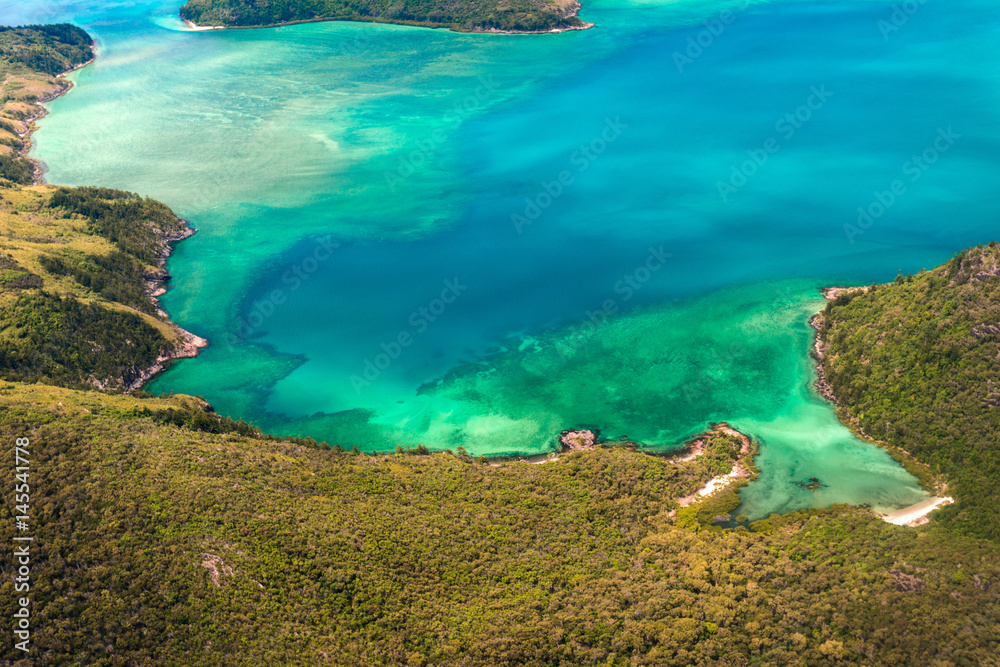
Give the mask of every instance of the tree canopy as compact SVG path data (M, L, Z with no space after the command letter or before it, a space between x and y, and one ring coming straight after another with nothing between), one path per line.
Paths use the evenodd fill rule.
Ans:
M951 481L949 491L958 502L939 511L957 531L1000 540L1000 525L993 519L1000 504L1000 282L1000 243L993 243L964 251L942 266L916 275L900 276L891 284L873 286L863 293L844 293L826 307L820 334L826 348L824 365L828 382L849 419L872 437L901 447Z
M199 25L248 27L265 26L316 20L376 21L451 28L466 31L500 30L507 31L542 31L582 27L583 23L575 16L580 4L558 0L471 0L460 2L441 0L405 0L401 2L381 0L189 0L180 10L183 18Z

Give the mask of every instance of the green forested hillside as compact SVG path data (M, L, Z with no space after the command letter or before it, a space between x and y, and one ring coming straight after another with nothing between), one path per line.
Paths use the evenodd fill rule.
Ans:
M872 287L864 294L843 294L827 306L820 335L826 347L825 371L833 392L848 413L869 436L900 446L951 481L949 492L958 502L938 512L959 532L1000 539L1000 524L994 519L1000 504L1000 244L994 243L964 251L943 266L912 276L901 276L892 284Z
M39 381L67 386L96 385L112 388L130 386L147 369L182 344L180 331L156 310L148 295L149 283L167 277L159 263L169 250L168 241L188 234L184 224L163 204L125 192L100 188L0 187L0 378L25 382Z
M994 545L934 524L920 529L892 527L859 507L797 513L726 531L712 524L739 502L730 490L681 509L678 501L729 469L739 454L739 439L719 434L706 438L705 454L688 462L655 457L621 447L565 453L555 462L490 464L461 452L430 454L424 449L378 457L344 452L351 443L329 446L264 436L248 425L217 416L199 398L112 394L51 386L85 384L85 377L125 373L127 364L143 363L173 335L168 322L127 302L146 277L157 274L166 239L182 233L183 225L165 206L111 189L7 186L0 194L0 339L4 378L48 383L0 382L0 428L6 440L4 467L14 470L14 438L28 437L30 508L20 509L10 486L0 512L0 541L31 534L31 655L3 644L0 665L595 665L995 665L1000 607L1000 553ZM969 254L952 280L973 286L991 285L990 264ZM15 613L15 579L0 580L0 615ZM27 532L17 530L14 517L29 515Z
M250 27L275 25L312 20L336 20L377 21L443 27L467 31L482 31L495 30L525 32L559 30L579 28L585 25L576 15L580 4L574 0L473 0L458 2L450 0L406 0L399 2L384 0L188 0L181 10L181 17L198 25Z
M31 516L32 552L33 656L22 660L5 641L0 662L5 665L506 665L996 665L996 620L1000 614L1000 559L993 544L958 537L934 527L917 530L890 526L858 508L795 514L728 532L719 528L683 529L673 523L674 497L694 490L699 474L677 476L678 463L618 448L564 453L558 463L490 465L450 454L372 456L310 448L233 433L217 435L162 423L167 409L194 414L200 404L182 397L146 399L9 383L0 387L0 427L11 444L15 436L31 438ZM0 612L9 618L16 598L10 575L0 582ZM5 502L0 519L0 540L12 545L14 503ZM14 468L13 446L3 448L5 469Z
M0 71L7 73L21 69L26 69L54 76L90 60L93 56L91 38L82 28L68 24L57 24L53 25L34 25L18 27L0 26Z

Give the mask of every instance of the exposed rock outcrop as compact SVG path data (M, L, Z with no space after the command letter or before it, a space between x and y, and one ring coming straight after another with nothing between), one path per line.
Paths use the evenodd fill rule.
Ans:
M586 450L595 448L597 440L597 436L592 430L566 430L561 432L559 441L564 451Z

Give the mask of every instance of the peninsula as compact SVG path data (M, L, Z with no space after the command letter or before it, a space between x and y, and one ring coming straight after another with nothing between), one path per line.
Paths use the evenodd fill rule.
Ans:
M18 184L31 184L40 178L41 166L25 157L31 146L30 135L34 128L34 122L46 113L41 105L65 93L72 86L60 76L91 62L94 57L94 46L88 34L78 27L67 24L18 27L0 26L0 130L0 178Z
M817 320L821 391L837 403L842 420L863 436L880 443L927 486L935 486L934 476L943 475L955 502L936 512L964 533L1000 540L1000 527L993 518L1000 499L1000 347L1000 243L995 242L961 252L943 266L913 275L901 275L892 283L839 292Z
M578 0L476 0L458 3L435 0L408 0L402 3L379 0L364 2L357 0L189 0L180 10L181 17L195 27L229 27L248 28L273 26L304 22L341 20L392 23L427 27L444 28L465 32L524 33L530 34L551 33L585 29L594 26L579 19L580 4Z

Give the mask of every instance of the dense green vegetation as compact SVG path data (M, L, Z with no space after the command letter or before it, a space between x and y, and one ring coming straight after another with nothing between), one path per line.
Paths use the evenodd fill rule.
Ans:
M69 24L56 24L52 25L33 25L20 27L0 26L0 69L7 71L21 67L54 76L88 61L93 57L91 46L93 40L82 28Z
M0 385L0 428L7 438L31 438L32 625L32 654L26 659L5 643L0 665L245 665L249 664L422 665L527 665L908 664L979 665L995 663L996 618L1000 612L1000 556L994 544L949 530L937 522L919 530L890 526L859 507L797 513L727 530L717 525L739 502L733 488L681 509L679 500L731 468L739 456L740 439L717 433L705 438L705 454L688 462L652 456L622 446L561 454L558 462L489 464L460 452L431 454L424 448L380 457L345 451L351 443L321 444L268 437L249 425L221 417L192 397L109 394L18 382ZM128 257L130 263L105 267L132 285L138 272L156 271L166 239L183 227L163 205L113 190L9 187L0 192L0 364L7 379L73 385L88 377L113 377L148 362L167 338L167 324L85 285L73 270L49 270L56 259L71 268L79 257ZM992 286L988 262L968 254L950 279L976 290ZM0 516L0 538L11 544L16 504L5 499ZM9 575L0 582L0 615L14 613L14 582ZM12 470L14 449L6 447L4 464ZM920 284L921 276L896 286Z
M59 74L85 63L93 57L92 40L84 30L68 24L15 27L0 26L0 178L17 184L31 184L35 176L35 163L23 155L28 149L28 136L32 120L42 113L39 103L51 99L67 89L69 84L54 77Z
M11 256L0 255L0 288L5 289L17 289L36 288L42 286L42 280L39 276L28 271L21 266Z
M29 158L9 153L0 154L0 178L14 183L25 184L29 184L33 181L35 168L34 165Z
M0 187L0 253L0 291L0 377L10 380L49 383L75 387L97 385L110 388L130 386L146 370L177 345L176 329L158 314L148 295L147 281L166 276L159 264L169 251L168 239L183 237L186 227L165 205L126 192L100 188L32 188Z
M681 528L670 518L676 496L692 492L708 468L681 480L672 461L618 448L567 453L554 463L487 465L460 455L370 455L339 453L231 433L219 435L168 425L144 412L191 411L193 398L145 398L10 384L0 387L0 426L6 435L31 437L33 656L20 661L7 641L2 654L10 665L559 665L676 665L995 664L996 617L1000 611L1000 560L994 546L940 530L891 527L860 509L804 512L756 523L753 529ZM10 617L15 597L10 575L0 581L0 614ZM14 503L6 501L0 514L0 539L11 545ZM3 466L13 469L13 447L5 447Z
M947 266L830 306L823 332L830 345L830 378L870 433L887 420L885 437L903 443L956 481L960 502L949 519L916 530L888 525L859 507L800 512L726 530L716 525L739 502L732 488L681 509L679 501L739 463L755 474L738 437L715 431L704 438L705 454L688 461L646 455L625 445L562 453L557 461L538 464L476 460L463 451L430 453L424 446L390 455L349 454L350 445L268 437L252 426L217 415L200 398L65 389L99 379L116 388L176 341L177 331L141 298L144 281L163 276L160 260L184 226L164 205L113 189L0 186L0 378L0 424L3 470L15 471L15 438L27 438L29 507L18 507L11 476L0 509L0 542L30 535L30 591L17 591L12 550L0 560L0 614L10 620L21 597L30 598L30 654L15 649L9 632L0 652L0 666L226 665L484 665L905 665L997 665L1000 559L989 525L990 494L996 507L997 436L998 245L964 254ZM16 531L16 515L27 515L27 531Z
M237 26L242 27L266 26L313 20L336 20L377 21L443 27L467 31L501 30L506 31L542 31L580 27L584 25L575 15L580 5L568 0L474 0L459 2L436 0L406 0L402 2L378 0L189 0L180 11L183 18L199 25Z
M159 332L135 314L107 309L93 303L86 303L73 298L39 292L21 297L0 309L0 327L4 337L0 344L0 376L10 380L30 382L38 381L66 386L79 386L114 378L127 385L134 381L144 369L152 366L168 344Z
M758 453L757 444L753 443L748 454L741 456L742 441L737 437L725 433L713 432L706 437L706 446L703 457L698 463L699 468L704 468L708 474L707 480L715 477L729 474L738 462L749 476L739 478L727 487L678 511L676 515L676 522L678 526L695 530L710 527L718 523L728 523L735 519L738 523L747 524L747 517L741 515L733 517L731 512L741 504L739 490L757 477L760 471L753 464L753 457Z
M109 255L95 255L63 256L47 255L40 258L42 266L50 275L70 276L83 287L91 290L107 300L121 303L142 311L151 313L155 310L145 291L145 285L142 279L141 265L128 255L120 252L114 252Z
M843 294L827 306L820 334L826 347L825 371L829 384L848 415L867 435L899 446L947 477L956 503L938 512L960 533L1000 539L1000 524L994 519L1000 504L1000 243L964 251L940 268L899 278L892 284L875 286L862 294Z
M102 188L78 188L60 188L53 193L46 208L63 217L77 216L88 221L88 231L115 244L116 250L106 254L68 253L46 255L41 258L43 268L51 274L72 276L79 284L109 301L117 302L147 313L154 313L155 309L147 294L146 281L148 272L145 267L156 263L166 255L163 240L183 234L183 223L162 203L127 192Z
M146 264L152 264L165 254L163 243L165 238L180 236L185 230L183 222L164 204L129 192L106 188L85 187L71 188L60 187L53 192L46 207L67 217L78 216L87 220L89 231L115 244L119 250Z

